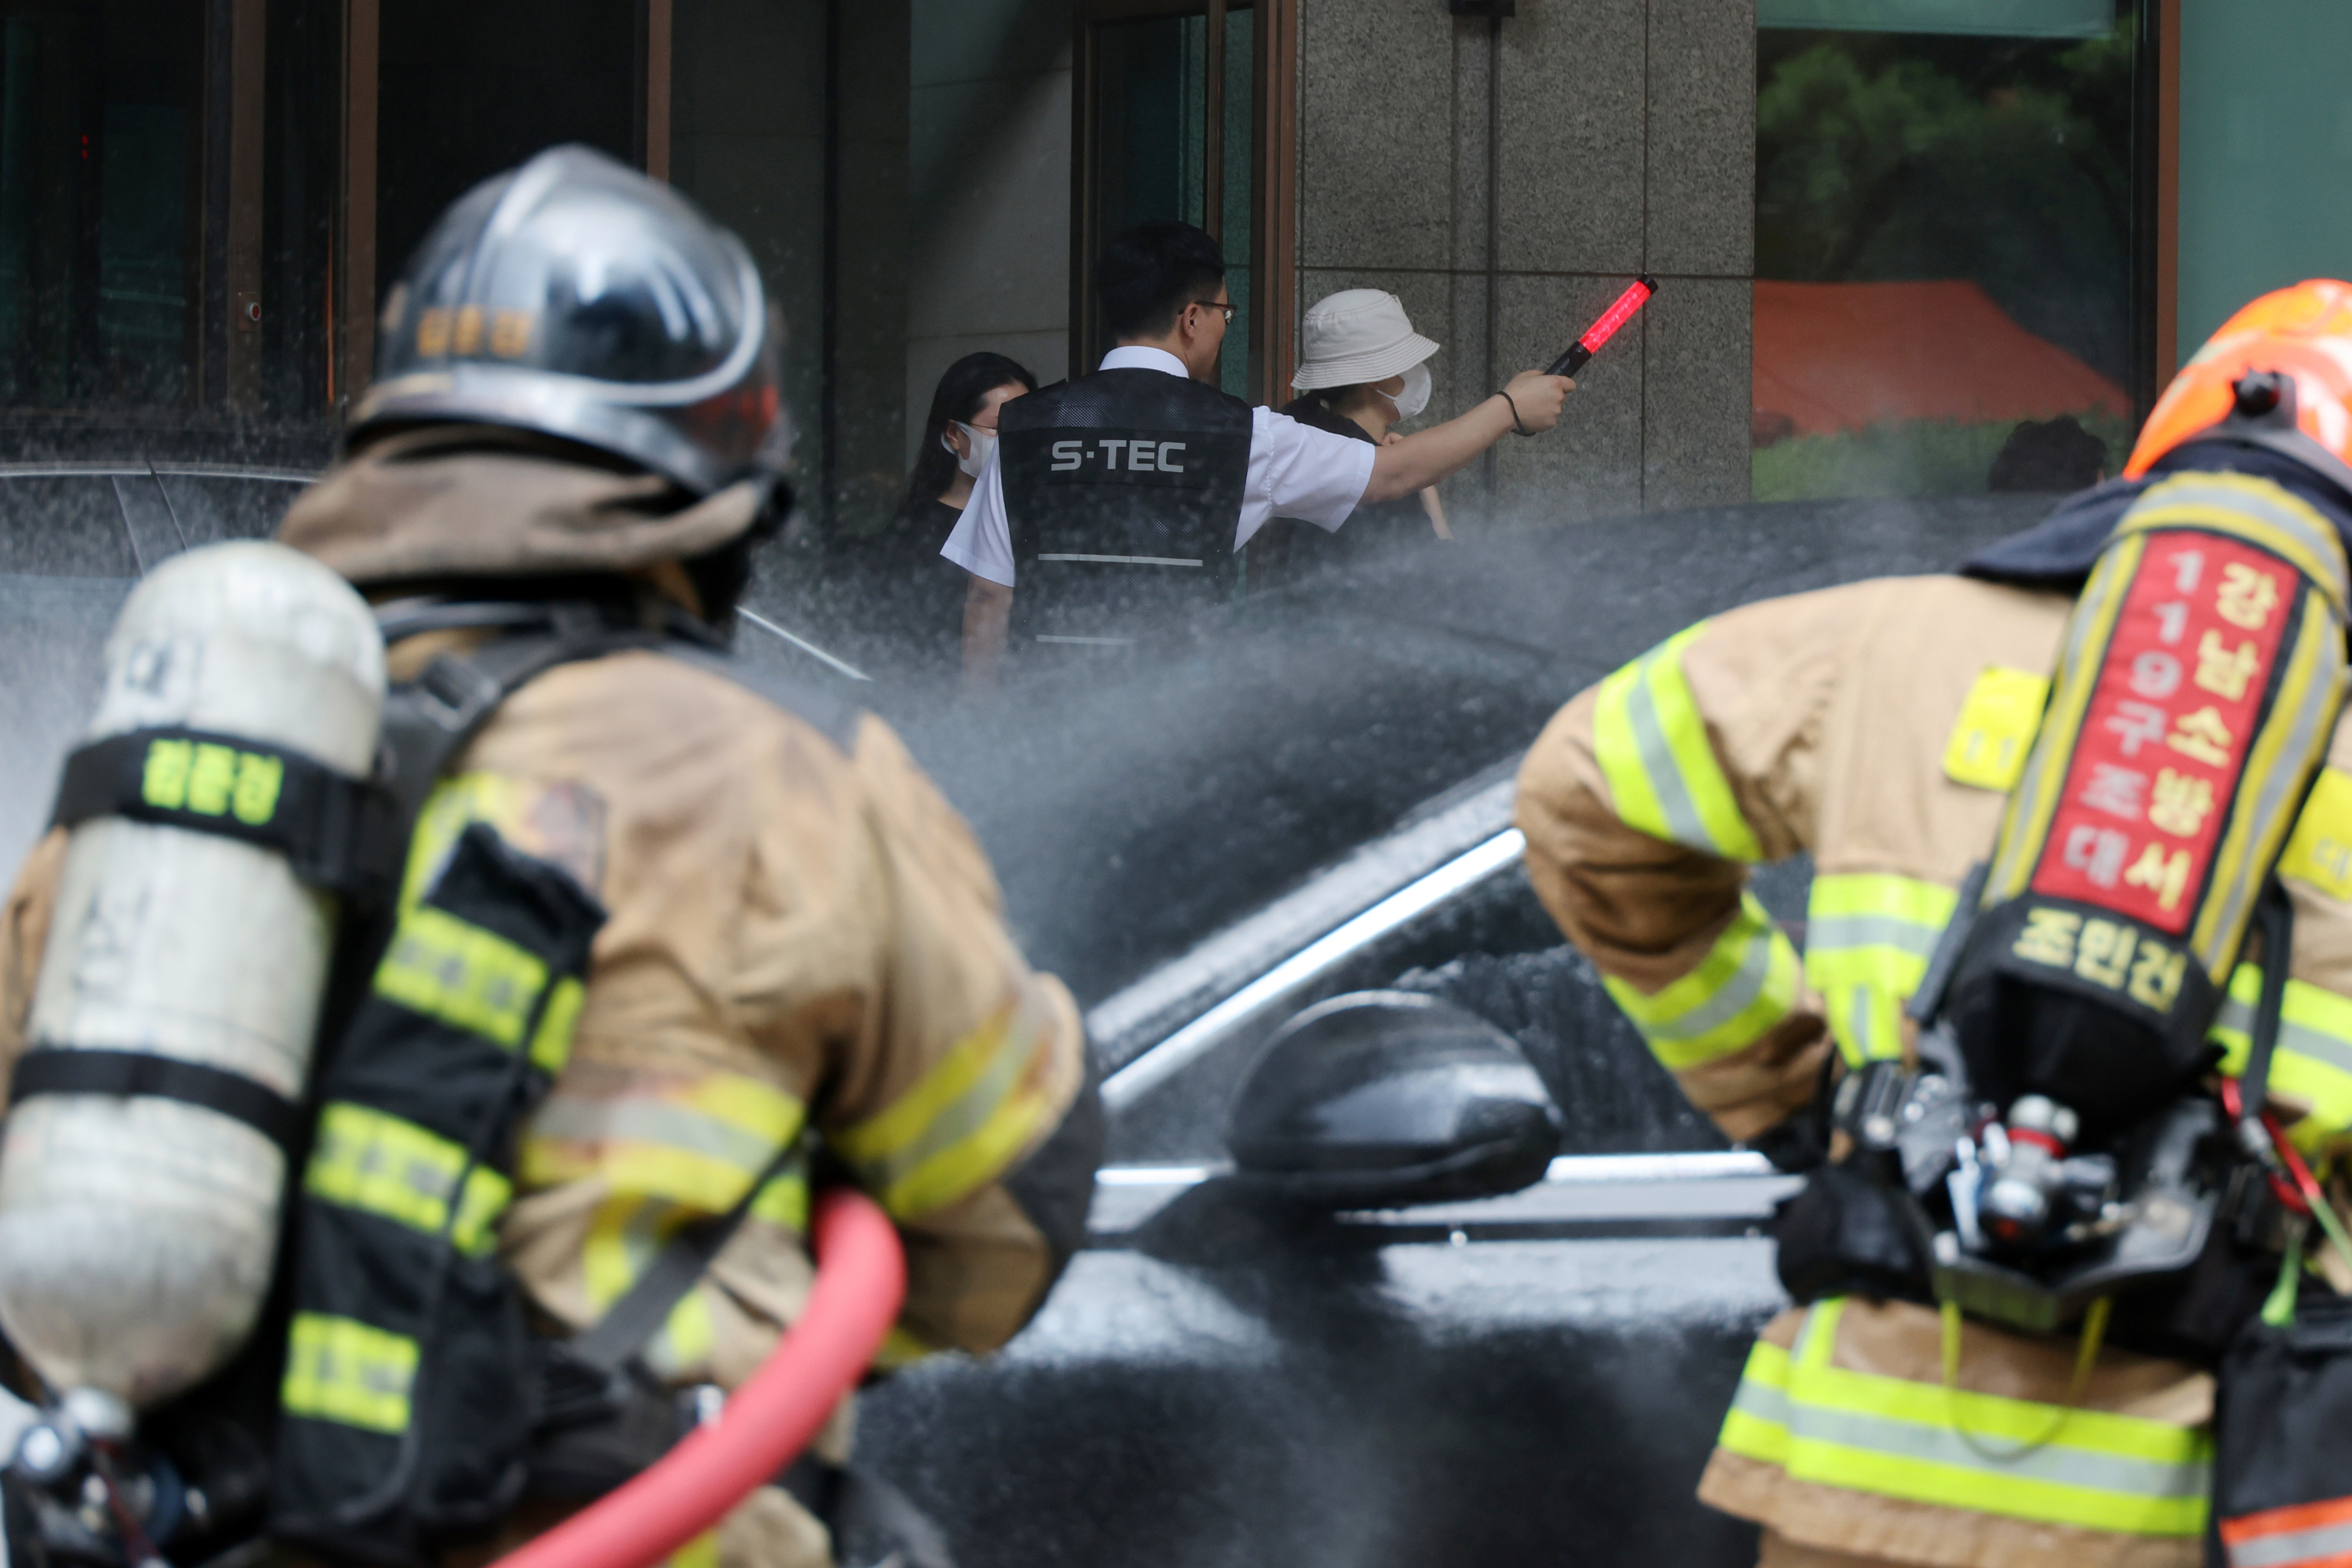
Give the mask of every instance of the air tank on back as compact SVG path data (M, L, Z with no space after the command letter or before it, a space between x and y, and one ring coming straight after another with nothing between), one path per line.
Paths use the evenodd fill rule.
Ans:
M0 1327L55 1391L94 1390L143 1407L192 1385L227 1361L251 1330L270 1278L287 1173L281 1149L251 1125L196 1104L156 1097L43 1092L16 1104L0 1142ZM192 829L100 815L71 830L26 1032L29 1048L141 1051L223 1069L296 1101L302 1092L339 917L335 899L303 885L272 849ZM348 775L366 777L375 758L384 690L383 647L366 603L333 572L283 545L242 540L194 550L163 564L130 594L106 648L104 686L88 739L174 727L300 753Z

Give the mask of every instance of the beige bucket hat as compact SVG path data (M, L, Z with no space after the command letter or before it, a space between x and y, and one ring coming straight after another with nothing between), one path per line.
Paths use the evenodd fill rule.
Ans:
M1383 381L1423 361L1438 351L1441 345L1414 332L1399 298L1384 290L1348 289L1322 298L1306 312L1302 325L1302 361L1292 381L1293 390L1302 392Z

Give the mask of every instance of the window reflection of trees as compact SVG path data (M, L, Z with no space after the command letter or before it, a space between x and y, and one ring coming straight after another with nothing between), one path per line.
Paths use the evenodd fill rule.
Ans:
M2132 113L2136 43L2126 16L2107 36L2088 40L1767 29L1759 35L1756 274L1760 280L1833 284L1959 279L1976 285L2020 329L2062 349L2120 388L2132 379ZM2076 412L2095 427L2126 419L2128 411L2021 407L1997 409L2007 423L1906 429L1900 436L1915 453L1916 489L1981 486L1927 475L1939 465L1926 449L1950 447L1940 467L1969 476L2019 416ZM1766 420L1759 392L1759 445L1785 438L1784 422ZM1842 442L1895 441L1892 426L1840 433Z
M1880 35L1764 35L1759 111L1758 275L1795 281L1971 277L2027 329L2054 340L2118 381L2129 373L2130 121L2133 44L2126 26L2107 37L2080 42Z

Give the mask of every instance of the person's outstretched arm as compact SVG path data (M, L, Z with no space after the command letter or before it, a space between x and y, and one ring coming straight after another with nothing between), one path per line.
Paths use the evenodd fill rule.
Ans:
M1454 419L1377 450L1372 477L1361 499L1367 503L1397 498L1418 492L1458 472L1503 436L1521 428L1531 434L1554 427L1565 400L1576 385L1571 379L1528 370L1514 377L1506 388Z

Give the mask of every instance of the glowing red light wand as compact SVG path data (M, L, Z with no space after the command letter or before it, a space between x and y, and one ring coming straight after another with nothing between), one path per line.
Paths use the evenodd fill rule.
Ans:
M1642 275L1549 368L1547 374L1572 375L1592 358L1595 352L1646 304L1658 287L1655 278Z

